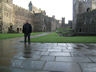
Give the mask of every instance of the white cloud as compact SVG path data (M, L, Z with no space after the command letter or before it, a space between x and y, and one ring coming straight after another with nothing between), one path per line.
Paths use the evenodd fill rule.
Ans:
M73 10L72 5L72 0L17 0L13 0L14 3L24 8L28 9L28 3L31 1L32 1L33 5L37 7L37 8L41 8L41 9L46 11L47 15L51 16L54 15L56 15L54 16L58 19L62 19L60 18L65 17L66 19L66 23L68 20L72 20L72 8Z

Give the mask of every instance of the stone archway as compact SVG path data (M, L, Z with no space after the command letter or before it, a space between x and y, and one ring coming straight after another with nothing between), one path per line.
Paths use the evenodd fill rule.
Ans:
M17 33L21 32L20 31L19 27L18 29L17 27Z
M11 24L8 28L8 33L12 33L13 27Z

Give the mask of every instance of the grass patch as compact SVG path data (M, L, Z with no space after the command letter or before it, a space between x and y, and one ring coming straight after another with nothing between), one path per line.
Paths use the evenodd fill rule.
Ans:
M33 38L32 37L31 42L35 42L46 43L96 43L96 36L79 36L69 37L65 37L61 36L63 37L60 36L56 33L53 33L43 36L35 38Z
M19 37L23 37L25 35L23 33L15 34L11 34L5 33L7 34L0 34L0 39L6 39ZM46 32L33 32L35 33L31 33L31 36L41 34Z

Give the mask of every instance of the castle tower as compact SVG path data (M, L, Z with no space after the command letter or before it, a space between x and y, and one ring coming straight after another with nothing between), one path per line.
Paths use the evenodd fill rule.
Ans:
M62 27L64 27L65 23L65 18L62 18Z
M0 20L0 32L3 33L7 33L8 32L8 28L14 24L13 19L13 0L0 0L1 1L0 6L1 10L0 8L1 12L0 10L1 14L0 12L1 15Z
M29 11L32 11L32 2L30 0L29 7Z
M86 4L87 0L73 0L73 20L72 29L75 30L77 18L77 15L82 13L86 12Z
M79 14L79 8L78 10L79 4L79 0L73 0L73 20L72 29L75 30L76 23L77 17L78 12Z

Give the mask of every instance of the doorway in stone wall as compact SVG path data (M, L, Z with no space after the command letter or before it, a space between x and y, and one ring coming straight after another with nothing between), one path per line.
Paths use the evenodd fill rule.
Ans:
M18 29L17 27L17 33L21 32L20 31L19 27Z

